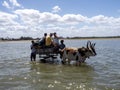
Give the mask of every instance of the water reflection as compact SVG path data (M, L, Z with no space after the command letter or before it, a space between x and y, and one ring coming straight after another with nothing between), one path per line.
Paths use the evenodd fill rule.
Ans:
M96 50L98 54L96 57L92 58L92 57L88 60L86 60L86 63L81 65L80 67L77 67L73 65L70 66L66 65L62 65L58 63L52 64L46 63L48 64L39 63L39 58L37 59L38 61L37 63L29 63L30 47L29 49L30 43L31 42L12 42L0 43L0 50L2 51L0 54L0 90L67 90L65 89L74 90L119 90L120 88L120 67L119 62L120 64L120 59L119 55L120 51L119 45L120 46L119 40L93 40L97 43L96 46ZM84 40L66 40L66 44L67 46L78 47L86 45L86 41Z
M58 89L69 89L74 90L72 89L77 89L79 90L81 87L81 89L85 88L84 89L90 84L92 84L89 82L92 82L93 78L93 76L95 76L94 68L86 63L81 65L82 66L76 67L77 66L72 66L57 64L52 64L54 65L49 64L37 63L32 63L31 66L31 74L30 72L31 77L34 77L33 82L35 83L37 79L37 83L40 79L40 82L42 82L43 87L46 82L48 88L51 88L55 90Z

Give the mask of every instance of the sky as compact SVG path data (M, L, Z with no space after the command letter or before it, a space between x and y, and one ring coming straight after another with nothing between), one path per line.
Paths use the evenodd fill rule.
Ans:
M8 38L18 38L22 36L29 37L39 38L43 36L44 33L52 33L57 32L58 36L69 37L79 37L108 36L120 36L120 0L0 0L0 37Z

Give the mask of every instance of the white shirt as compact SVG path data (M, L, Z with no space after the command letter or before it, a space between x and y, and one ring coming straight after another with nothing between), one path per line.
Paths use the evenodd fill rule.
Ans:
M36 50L34 46L33 45L32 43L31 48L31 53L36 53Z
M59 45L59 39L57 38L53 38L53 41L54 43Z

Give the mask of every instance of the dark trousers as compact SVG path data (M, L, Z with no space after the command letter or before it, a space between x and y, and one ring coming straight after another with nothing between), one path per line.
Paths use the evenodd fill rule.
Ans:
M36 61L36 53L31 53L31 62L33 58L34 61Z

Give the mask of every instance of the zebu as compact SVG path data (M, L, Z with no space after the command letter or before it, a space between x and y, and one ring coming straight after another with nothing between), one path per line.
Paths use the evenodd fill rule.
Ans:
M75 64L79 64L85 62L86 58L90 58L88 57L97 55L95 49L95 43L90 43L92 42L88 41L86 47L78 48L66 48L63 50L62 61L63 64L66 64L67 61L69 65L72 60L78 62Z

